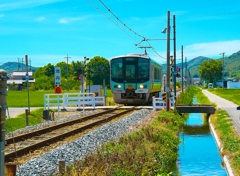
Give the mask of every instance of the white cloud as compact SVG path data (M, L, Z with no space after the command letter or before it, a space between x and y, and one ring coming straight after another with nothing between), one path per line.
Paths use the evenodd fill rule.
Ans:
M60 18L59 23L66 24L70 21L67 20L65 19L61 19Z
M65 24L75 21L83 20L86 19L82 17L78 17L76 18L63 18L59 20L59 23Z
M46 19L44 18L46 17L39 17L35 19L36 21L40 22Z
M233 40L231 41L223 41L207 43L202 43L189 45L185 47L184 48L184 57L194 58L200 56L210 57L214 57L219 56L220 58L219 54L225 52L226 56L229 55L230 55L240 50L240 40ZM177 51L180 52L182 51Z
M198 43L190 45L184 46L183 47L183 58L185 61L185 57L189 60L201 56L212 58L220 58L223 56L219 53L223 53L224 52L226 57L231 55L234 53L238 52L240 49L240 40L234 40L230 41L223 41L204 43ZM162 50L164 51L157 51L162 57L157 56L157 54L152 51L150 51L148 52L151 58L152 58L162 64L165 64L166 62L166 50ZM182 53L181 49L180 49L176 51L177 61L177 63L181 62L182 56L181 51ZM173 55L172 50L171 51L170 55Z
M29 61L30 59L31 61L31 66L38 67L42 67L50 63L53 65L54 65L60 62L67 62L66 58L64 58L68 55L59 55L47 54L48 55L42 54L35 54L37 55L28 54ZM19 58L21 59L19 61L22 62L22 57L23 59L24 55L0 55L0 65L1 65L7 62L18 62L18 57ZM73 61L83 61L84 57L84 56L69 55L71 57L68 61L68 63L71 63ZM25 63L25 60L24 61Z
M22 1L16 0L10 0L12 1L6 0L1 0L0 8L2 11L7 10L20 9L24 8L28 8L37 6L47 4L63 1L65 0L33 0L35 1L29 0L20 0Z

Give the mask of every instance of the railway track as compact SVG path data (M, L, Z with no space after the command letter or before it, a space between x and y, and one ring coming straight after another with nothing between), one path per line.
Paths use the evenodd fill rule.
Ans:
M116 118L136 110L134 107L130 109L121 109L117 108L94 114L86 116L73 120L66 122L61 123L50 127L48 127L17 136L12 137L6 139L5 150L5 162L13 162L15 159L41 148L62 140L72 135L83 132L94 127L100 126Z

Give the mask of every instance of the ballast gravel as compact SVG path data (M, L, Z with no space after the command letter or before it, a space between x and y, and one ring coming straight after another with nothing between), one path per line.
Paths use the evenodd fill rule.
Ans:
M81 112L79 112L73 115L69 115L64 118L62 118L56 121L46 121L46 122L31 126L28 126L24 128L16 130L12 132L8 133L7 132L5 138L11 138L9 137L20 135L25 133L29 133L34 130L34 131L38 130L51 126L56 125L60 123L62 123L73 120L77 119L82 116L85 116L97 113L99 113L99 110L96 109L96 110Z
M121 136L130 132L132 127L140 123L147 118L151 111L146 109L141 110L137 111L132 114L127 116L122 119L112 123L103 126L83 136L72 142L65 144L45 153L45 154L39 156L21 165L17 169L16 176L46 176L51 175L58 172L58 166L59 160L65 160L66 165L69 165L75 161L81 161L87 153L94 152L98 147L107 142L118 138Z

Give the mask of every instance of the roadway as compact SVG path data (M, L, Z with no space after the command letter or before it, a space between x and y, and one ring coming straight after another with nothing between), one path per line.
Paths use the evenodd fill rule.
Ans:
M240 110L237 110L237 107L240 106L230 101L220 97L206 90L201 91L205 94L210 101L216 104L218 109L222 109L227 111L227 112L231 118L234 126L238 134L240 135Z

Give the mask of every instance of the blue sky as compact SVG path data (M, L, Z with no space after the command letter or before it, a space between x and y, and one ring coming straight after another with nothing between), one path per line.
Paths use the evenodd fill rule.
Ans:
M140 46L147 46L151 45L154 49L147 49L148 54L153 58L160 63L166 63L166 34L160 33L167 26L167 11L171 11L171 27L173 21L172 15L176 15L176 31L177 59L181 62L181 47L183 44L184 52L183 56L189 60L199 56L204 56L214 58L221 58L220 53L225 52L225 57L240 50L240 0L170 0L165 1L139 0L33 0L0 0L0 39L1 43L0 52L0 64L11 61L18 62L18 57L21 62L25 54L28 54L32 66L43 66L49 63L54 65L59 62L63 61L67 62L66 56L69 55L69 62L78 60L82 61L84 56L91 58L95 56L100 56L109 59L115 56L131 53L143 53L144 50L134 45L142 41L143 37L149 39L149 43L143 41ZM173 52L173 43L171 43L171 56ZM150 40L152 39L161 39L159 40Z

